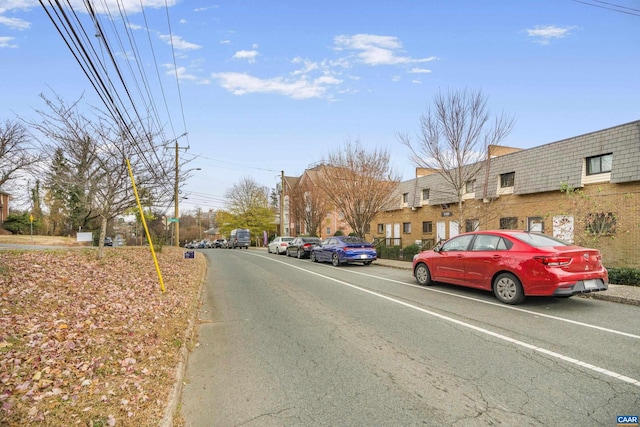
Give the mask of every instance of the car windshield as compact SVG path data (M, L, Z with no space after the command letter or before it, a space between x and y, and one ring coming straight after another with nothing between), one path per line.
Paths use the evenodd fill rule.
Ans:
M520 233L518 234L513 234L512 236L517 239L532 246L537 247L564 246L571 245L563 240L558 239L548 236L540 234L532 233Z
M237 237L240 238L249 238L250 236L250 235L249 231L238 231L237 233Z

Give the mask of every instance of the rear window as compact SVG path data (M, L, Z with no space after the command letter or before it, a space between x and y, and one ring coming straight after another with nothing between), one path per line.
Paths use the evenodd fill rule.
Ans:
M520 234L512 234L513 237L521 241L534 247L566 246L569 246L570 244L562 240L558 239L548 236L540 234L532 233L522 233Z
M293 240L293 238L291 237L284 237L280 240L284 242L289 242Z
M342 241L346 243L367 243L362 239L358 237L354 236L347 236L342 238Z

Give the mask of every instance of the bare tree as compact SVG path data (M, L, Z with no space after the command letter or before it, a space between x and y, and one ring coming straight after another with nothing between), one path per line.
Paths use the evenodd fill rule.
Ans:
M297 185L291 191L291 197L290 206L294 218L302 221L308 233L313 236L319 236L321 227L326 216L331 211L331 207L327 200L314 182L313 177L316 173L316 169L311 169L305 173Z
M11 187L11 183L15 180L27 176L32 170L42 159L42 153L37 150L33 147L31 137L28 132L26 127L20 122L13 122L8 120L0 125L0 189L7 189Z
M103 115L89 118L78 110L78 101L68 104L60 98L51 100L41 95L48 107L47 111L38 111L42 121L32 123L33 127L49 140L52 154L52 168L46 179L46 186L53 195L48 200L65 200L75 227L91 227L92 220L98 222L100 230L99 244L101 257L108 222L136 204L127 164L129 160L139 193L146 206L163 199L162 194L172 194L172 185L167 179L168 160L153 161L157 152L163 153L159 146L157 151L141 148L148 145L134 139L133 135L146 135L143 130L130 126L126 132Z
M465 89L460 91L450 91L446 94L440 92L434 95L433 104L420 118L421 130L417 136L417 143L413 142L407 134L401 134L397 137L401 143L409 148L412 154L411 161L418 167L436 170L446 183L448 196L458 204L458 222L462 223L464 219L463 195L468 184L483 179L477 175L484 164L488 173L490 160L489 149L490 145L499 145L512 131L515 119L504 114L492 117L487 107L487 97L480 91L470 91ZM482 188L486 190L484 180Z
M392 170L390 164L390 156L387 150L377 149L369 152L357 141L353 143L348 141L340 150L329 154L323 165L318 168L318 179L316 184L322 191L324 196L335 209L343 216L345 221L359 237L364 238L368 226L378 212L386 206L399 182L399 178Z

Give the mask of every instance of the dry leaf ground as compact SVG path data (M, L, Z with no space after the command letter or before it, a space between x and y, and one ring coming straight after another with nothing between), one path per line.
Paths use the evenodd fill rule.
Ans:
M201 253L194 259L183 259L183 249L167 247L157 254L166 290L161 292L158 277L148 248L106 248L104 258L97 261L95 249L65 249L49 251L0 251L0 426L40 425L45 426L157 426L162 418L176 379L176 370L189 325L197 310L199 294L206 270L206 262Z

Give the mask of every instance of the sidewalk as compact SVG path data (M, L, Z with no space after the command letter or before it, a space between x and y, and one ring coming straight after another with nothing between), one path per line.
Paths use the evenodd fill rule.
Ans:
M640 306L640 286L630 286L610 284L609 283L607 291L584 294L579 295L580 297L598 299L620 303ZM374 262L374 264L394 268L406 270L411 275L412 263L407 261L390 260L386 259L379 259Z

